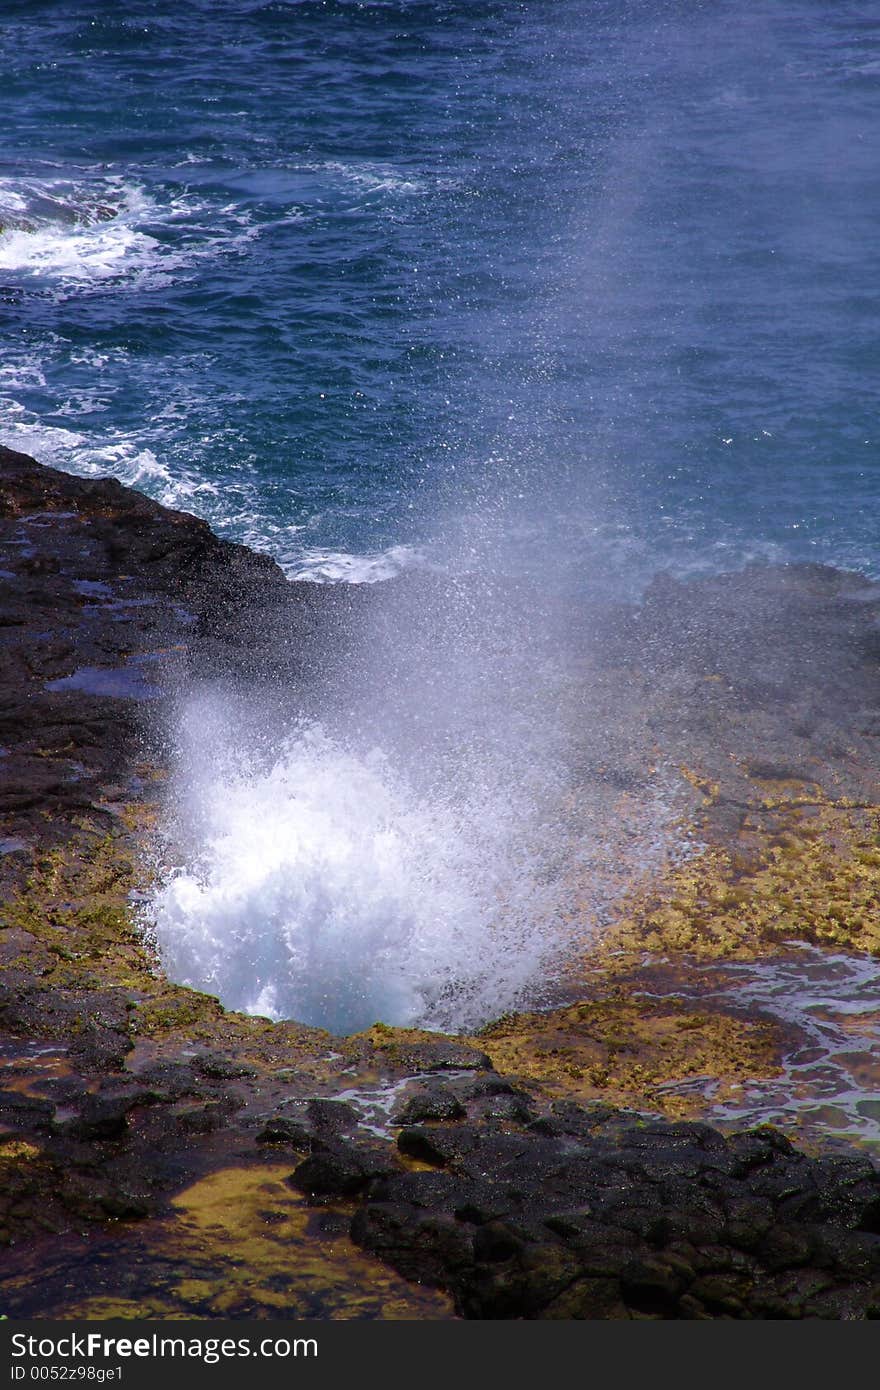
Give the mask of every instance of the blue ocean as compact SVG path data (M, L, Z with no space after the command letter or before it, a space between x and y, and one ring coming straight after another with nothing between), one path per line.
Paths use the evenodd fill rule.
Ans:
M111 474L167 504L205 516L219 533L273 554L291 576L321 581L379 581L411 566L466 566L462 521L478 512L504 537L503 564L579 588L635 596L660 569L684 577L759 561L814 560L880 575L876 390L880 350L880 12L871 0L394 0L93 0L6 0L2 8L4 137L0 159L0 440L78 474Z

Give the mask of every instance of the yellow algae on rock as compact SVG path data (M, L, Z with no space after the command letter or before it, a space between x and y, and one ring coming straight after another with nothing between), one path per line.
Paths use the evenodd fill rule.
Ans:
M249 1318L394 1319L444 1319L454 1316L448 1296L407 1282L354 1245L347 1235L350 1213L341 1206L313 1206L287 1183L291 1163L223 1168L197 1181L173 1199L173 1215L152 1227L151 1238L141 1229L130 1236L132 1262L142 1261L137 1295L129 1300L99 1296L69 1305L60 1316L82 1318L160 1316L164 1318L214 1317Z
M600 1099L616 1105L661 1112L677 1117L704 1112L707 1098L699 1086L692 1095L665 1094L662 1088L693 1078L711 1088L714 1102L723 1097L731 1085L748 1078L778 1075L779 1036L772 1024L738 1019L716 1011L696 1012L674 998L650 1001L619 988L602 997L548 1012L514 1015L489 1026L479 1035L497 1070L534 1085L551 1097L581 1101Z
M665 874L623 900L620 914L595 946L604 967L618 970L641 954L686 954L701 959L740 959L778 951L794 941L830 948L880 953L880 808L814 797L764 798L761 804L744 808L737 833L670 867Z
M39 1157L42 1151L35 1145L26 1141L9 1137L0 1139L0 1165L4 1165L26 1161Z

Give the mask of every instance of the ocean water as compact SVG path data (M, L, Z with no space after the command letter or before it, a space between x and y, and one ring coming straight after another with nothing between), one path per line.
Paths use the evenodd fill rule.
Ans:
M503 0L149 0L73 7L58 0L7 0L2 9L4 146L0 160L0 439L75 472L110 473L276 556L292 575L338 580L381 579L412 563L461 564L456 521L476 508L492 511L519 564L581 583L636 592L659 567L685 575L765 559L813 559L879 573L876 377L878 368L880 16L871 0Z
M453 582L443 613L400 610L398 623L365 632L362 653L318 723L282 726L252 692L245 715L221 690L197 691L179 711L172 818L149 920L170 971L240 1007L348 1031L373 1019L463 1028L537 997L592 919L566 897L566 881L601 883L608 854L583 824L574 835L560 809L573 797L559 673L545 671L497 589L527 579L530 594L636 598L659 570L687 578L760 561L817 560L880 576L876 386L880 354L880 12L863 0L187 0L94 1L6 0L0 16L4 47L0 187L0 440L78 474L111 474L276 557L291 577L323 582L378 582L420 566ZM663 793L627 829L634 867L663 852Z

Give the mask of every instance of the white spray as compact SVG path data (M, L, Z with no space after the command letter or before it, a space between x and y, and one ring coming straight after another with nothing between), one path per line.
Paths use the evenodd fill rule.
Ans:
M277 1018L290 1017L337 1032L352 1032L378 1020L454 1030L471 1028L521 1003L559 945L547 923L555 911L550 891L538 882L522 806L491 777L470 788L416 785L379 747L355 747L314 724L298 725L270 751L245 747L231 709L214 693L190 697L181 720L179 847L186 863L168 870L151 907L153 926L166 968L174 978L217 994L228 1006Z

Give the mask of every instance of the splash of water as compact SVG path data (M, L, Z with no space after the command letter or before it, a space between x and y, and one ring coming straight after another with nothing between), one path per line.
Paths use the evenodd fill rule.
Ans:
M149 911L163 963L172 977L215 993L229 1006L275 1018L290 1017L345 1034L379 1021L465 1031L517 1005L548 966L554 934L537 928L541 910L552 913L546 886L539 882L514 801L485 786L465 799L436 785L427 795L380 750L348 747L317 724L300 727L270 754L244 748L217 707L203 697L191 700L183 721L187 793L182 813L191 841L185 865L167 871Z

